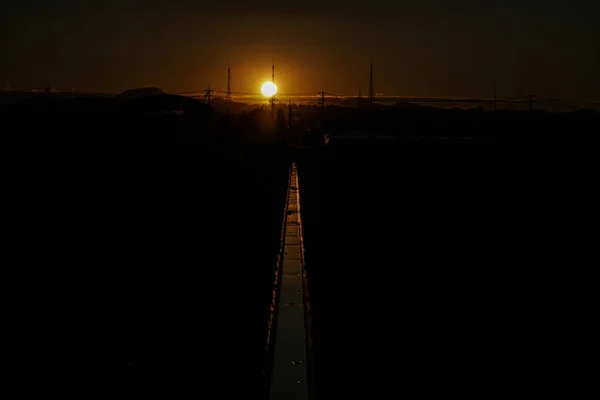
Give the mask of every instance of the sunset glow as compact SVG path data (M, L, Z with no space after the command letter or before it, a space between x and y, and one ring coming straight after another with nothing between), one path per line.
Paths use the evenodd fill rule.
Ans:
M271 81L267 81L262 85L261 90L262 94L267 97L271 97L277 93L277 86L273 83Z

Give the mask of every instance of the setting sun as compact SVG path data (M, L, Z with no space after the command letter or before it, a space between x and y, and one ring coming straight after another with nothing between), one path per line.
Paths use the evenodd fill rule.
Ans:
M271 97L277 93L277 87L273 82L269 81L267 82L266 82L262 85L261 90L262 94L267 97Z

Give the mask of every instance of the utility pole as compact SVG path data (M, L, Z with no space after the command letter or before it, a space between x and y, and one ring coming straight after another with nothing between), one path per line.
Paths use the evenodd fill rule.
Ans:
M322 121L326 120L325 119L325 93L323 88L322 91L317 94L321 94L321 98L319 102L319 105L321 105L322 111Z
M231 95L230 78L230 68L228 68L228 81L227 86L226 103L231 103L232 101Z
M371 60L370 74L370 78L369 95L369 101L372 106L374 98L373 77L373 65Z
M532 112L533 110L533 96L535 96L531 94L529 95L528 106L529 112Z
M288 128L291 128L292 124L292 104L290 99L289 104L288 122Z
M208 89L206 90L205 91L204 103L210 106L211 98L211 92L210 85L208 85Z
M493 81L494 100L494 111L498 110L497 109L497 85L495 77Z
M270 97L271 107L271 112L274 117L274 109L275 99L275 95L274 95ZM275 71L274 63L274 59L273 57L272 70L272 81L271 81L274 85L274 69Z

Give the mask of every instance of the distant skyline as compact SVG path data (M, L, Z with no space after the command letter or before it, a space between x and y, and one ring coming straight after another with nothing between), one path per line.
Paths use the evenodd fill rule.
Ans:
M30 0L1 5L0 11L4 17L0 39L0 85L24 88L50 86L88 91L117 92L136 87L156 86L168 92L204 89L209 83L213 89L227 90L227 67L230 66L233 92L258 93L263 82L271 77L271 59L275 57L277 83L280 93L312 93L321 90L345 95L368 94L369 66L373 60L375 91L386 94L412 97L489 98L496 92L501 97L518 97L532 93L542 96L580 101L600 99L600 23L600 2L588 0L472 1L396 1L382 0L333 2L310 0L295 3L265 0L260 2L174 0L167 2L132 0L110 1Z

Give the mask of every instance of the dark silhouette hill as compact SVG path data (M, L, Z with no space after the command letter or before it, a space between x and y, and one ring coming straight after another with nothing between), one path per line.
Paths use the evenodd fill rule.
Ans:
M132 112L138 114L149 114L153 115L158 114L179 113L194 114L210 112L209 106L195 99L183 96L161 93L163 94L152 95L135 98L129 98L119 97L116 99L120 102L121 111Z
M212 128L213 112L208 105L191 98L163 93L154 95L135 97L135 92L133 98L127 96L105 97L88 97L66 98L49 94L38 94L16 102L5 104L0 108L0 119L4 124L14 127L5 137L28 141L55 142L100 142L113 141L118 143L147 141L176 142L184 132L193 132L201 142Z
M166 94L161 89L154 87L146 87L144 88L136 88L127 90L123 92L116 96L117 98L132 99L150 96Z

